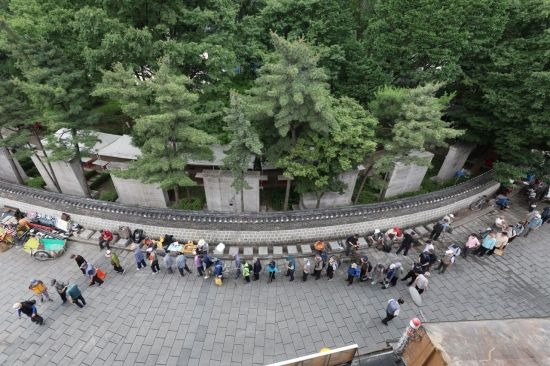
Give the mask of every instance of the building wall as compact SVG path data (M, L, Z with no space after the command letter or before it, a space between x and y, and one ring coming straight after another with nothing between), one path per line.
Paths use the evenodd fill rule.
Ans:
M124 179L110 174L119 199L119 202L125 204L143 206L147 207L166 208L168 200L167 194L158 186L151 184L145 184L137 180L131 179Z
M469 182L437 192L408 199L386 202L380 204L355 206L338 209L314 210L284 213L230 214L175 211L177 210L139 208L47 192L0 181L0 204L16 207L23 211L38 211L57 217L63 212L70 214L73 220L85 227L98 230L104 228L115 230L122 226L128 226L132 229L141 228L150 236L170 234L182 240L203 238L211 242L223 242L229 244L264 245L269 244L289 244L299 242L342 238L352 233L366 234L377 228L384 229L395 226L410 227L436 220L449 213L457 211L468 206L482 195L492 195L500 185L486 176L475 178Z
M9 152L7 148L0 148L0 179L3 179L13 183L19 183L17 180L17 176L9 161ZM12 159L21 177L24 181L28 178L26 174L16 159Z

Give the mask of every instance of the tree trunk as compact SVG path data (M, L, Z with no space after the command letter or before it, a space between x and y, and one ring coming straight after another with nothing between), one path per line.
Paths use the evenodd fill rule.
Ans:
M286 182L286 186L284 204L283 211L287 211L288 210L289 198L291 185L291 181L289 177Z
M288 210L289 199L291 186L291 178L287 179L284 204L283 210L286 211ZM295 146L297 136L296 135L296 127L291 127L291 148Z
M244 188L241 188L241 195L240 199L241 203L241 212L244 212L245 211L244 198Z
M175 200L175 204L176 208L180 208L179 207L180 200L179 187L175 187L174 190Z
M316 199L317 197L316 205L316 209L319 209L320 207L320 203L322 196L323 198L324 192L319 193L321 194L317 193L316 194Z
M369 173L371 172L374 165L375 164L371 164L368 169L364 172L359 188L355 198L353 202L354 205L357 204L359 198L364 188L366 182L368 178Z
M86 198L91 196L90 190L82 167L81 157L81 153L77 140L77 130L74 128L71 129L71 134L73 139L73 143L75 154L75 159L77 159L78 163L80 166L80 172L81 172L84 183L85 194Z
M49 161L47 153L36 130L36 128L32 127L32 130L37 140L39 147L42 152L43 156L46 160L46 162L48 166L48 168L46 168L42 159L37 155L39 154L34 153L40 161L42 165L47 172L49 176L54 184L56 189L59 193L62 193L60 187L60 186L50 161Z
M386 190L389 176L389 172L386 172L385 176L384 177L384 182L383 186L380 191L378 200L381 201L383 200L383 198L385 191Z
M16 179L19 184L24 184L23 178L22 177L15 163L12 155L10 150L6 147L4 147L8 161L9 164L15 175ZM3 137L0 133L0 139L3 140Z

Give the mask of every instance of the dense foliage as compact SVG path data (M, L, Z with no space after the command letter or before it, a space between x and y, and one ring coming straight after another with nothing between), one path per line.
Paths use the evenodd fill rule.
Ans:
M247 188L239 182L243 155L247 149L258 155L279 167L299 192L311 191L319 196L329 190L342 190L338 175L364 161L376 149L381 162L372 168L382 176L396 159L407 159L410 150L430 150L458 138L477 143L498 156L501 180L529 171L541 176L549 176L547 155L550 133L550 3L546 0L415 0L176 0L154 1L132 0L0 0L0 127L11 132L0 137L0 145L18 157L29 155L25 142L37 121L46 129L52 159L80 158L95 141L89 130L130 125L134 143L142 149L143 155L130 170L136 177L171 189L194 184L185 171L186 163L191 157L208 155L208 145L215 141L232 145L232 158L227 163L237 180L236 188ZM234 141L247 130L254 144ZM235 102L230 103L230 90L240 93L238 111ZM54 135L61 127L65 133Z

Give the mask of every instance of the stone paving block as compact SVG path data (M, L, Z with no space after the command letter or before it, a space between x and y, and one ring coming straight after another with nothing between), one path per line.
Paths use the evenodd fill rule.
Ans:
M429 223L431 224L427 224L423 226L427 229L427 230L430 234L433 229L434 225L433 223Z
M77 234L78 237L86 240L90 239L90 237L96 232L93 230L87 229L83 229L80 233Z
M239 253L240 249L238 246L232 246L230 247L229 248L229 253L230 257L232 257L238 253Z
M131 241L131 239L126 239L120 238L115 244L116 247L120 247L125 248Z
M328 245L331 251L336 252L344 251L341 245L336 241L332 241L328 243Z
M98 231L94 232L92 236L89 239L89 240L94 241L98 241L101 235L102 234Z
M245 247L244 248L244 254L243 252L244 257L253 257L253 247L249 246Z
M260 247L259 246L258 251L259 256L264 257L266 257L268 254L268 247Z
M365 237L359 237L358 242L359 248L361 249L368 248L368 243Z
M298 253L297 246L295 245L288 245L287 248L287 253L290 255L297 255Z
M282 256L283 254L283 247L281 246L274 246L273 249L273 255L276 256Z
M417 226L419 227L415 227L414 230L420 237L427 236L429 233L427 229L422 226Z
M301 250L302 254L307 255L313 254L312 253L311 245L300 245Z

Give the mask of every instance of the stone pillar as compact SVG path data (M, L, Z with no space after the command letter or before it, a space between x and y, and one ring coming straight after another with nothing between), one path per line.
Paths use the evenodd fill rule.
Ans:
M58 181L62 193L80 196L87 196L89 191L88 190L87 183L84 176L81 161L75 158L74 158L69 161L51 161L52 168Z
M50 178L51 172L49 172L49 168L47 164L46 158L42 154L42 153L37 151L36 154L31 155L31 159L36 167L39 173L43 179L46 185L45 188L50 191L57 192L57 190L53 180Z
M16 183L20 183L17 179L17 175L9 161L10 153L7 148L3 147L4 148L0 148L0 178L9 182ZM16 159L13 159L14 164L24 182L28 177Z
M208 210L212 211L231 212L241 212L241 199L240 192L238 192L230 185L234 182L230 171L222 170L204 170L195 176L203 179L204 188L205 192ZM260 172L251 171L246 173L245 179L251 189L244 189L244 206L245 212L260 212L260 202L259 191L260 181L267 178L260 175Z
M142 183L141 181L133 179L125 179L111 175L114 186L118 196L118 202L126 204L142 206L146 207L165 208L168 206L168 197L166 192L157 185Z
M462 143L449 146L449 150L441 167L438 174L434 179L440 182L443 182L450 179L454 177L456 172L463 168L464 164L475 147L475 145L469 144L465 144Z
M352 204L351 199L354 191L357 178L360 171L365 168L361 167L362 169L346 171L339 175L339 180L343 182L346 186L343 193L335 192L325 192L321 198L319 208L327 208L343 206L348 206ZM315 193L303 193L300 198L300 209L312 209L316 208L317 200Z
M419 189L428 169L428 166L434 155L431 153L426 151L422 152L411 152L410 155L427 159L427 165L425 166L414 164L406 165L400 162L396 163L394 168L390 175L387 187L384 193L384 198L388 198L406 193L413 192Z
M74 158L69 161L50 161L54 174L58 181L62 193L86 197L88 194L88 190L87 183L84 177L81 162L75 158ZM56 191L54 183L47 174L48 168L46 158L39 152L36 153L38 154L30 156L45 182L47 190Z

